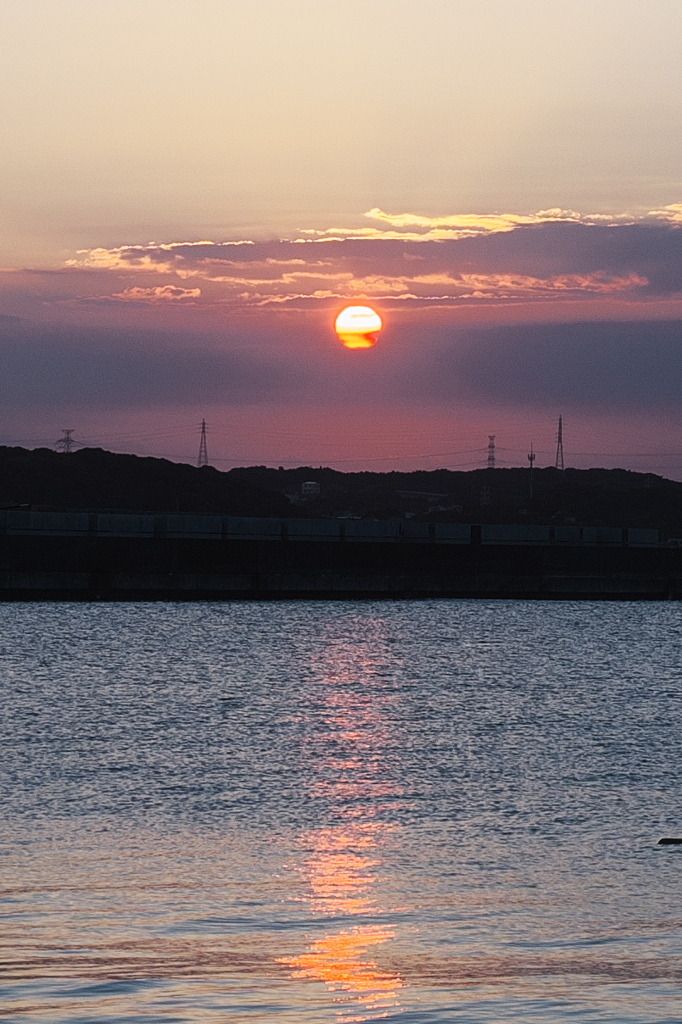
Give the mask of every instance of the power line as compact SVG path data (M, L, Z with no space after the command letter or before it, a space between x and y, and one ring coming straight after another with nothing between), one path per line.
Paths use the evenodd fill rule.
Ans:
M486 454L490 457L490 438L493 438L495 467L515 465L514 455L518 454L518 466L525 462L527 449L498 446L494 435L489 435L489 446L466 449L410 454L361 456L354 457L342 456L276 458L234 457L213 457L212 461L236 466L247 461L251 463L269 462L294 466L326 463L328 465L359 465L382 462L408 462L438 458L450 458L471 454ZM86 437L78 440L73 437L73 428L62 429L63 436L55 443L44 437L18 438L7 435L0 436L0 443L45 446L53 444L61 451L69 452L86 447L102 446L116 453L127 454L139 445L126 446L125 439L158 440L164 437L179 439L184 435L189 439L192 433L186 426L147 431L120 431L98 438ZM598 458L602 459L657 460L649 467L669 471L678 469L682 451L576 451L572 450L572 459ZM187 451L158 452L149 450L146 455L188 462L192 461ZM461 461L448 465L453 469L481 465L480 460ZM535 453L537 457L543 458L550 455L550 451L541 449ZM511 455L513 459L500 458L500 453ZM123 445L110 443L116 437ZM556 466L557 449L552 452ZM674 465L662 460L676 460Z
M677 458L682 457L682 451L662 452L630 452L582 451L571 449L572 454L579 456L592 457L654 458ZM497 446L496 451L524 453L525 449L521 448L508 448ZM549 449L538 449L538 451L544 454L549 454Z

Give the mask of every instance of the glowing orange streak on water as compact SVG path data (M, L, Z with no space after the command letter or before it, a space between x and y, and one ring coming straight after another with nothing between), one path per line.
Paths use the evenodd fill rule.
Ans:
M346 1010L339 1010L343 1022L361 1022L387 1015L389 1008L397 1006L397 994L402 985L400 974L380 969L376 960L367 956L368 950L394 939L395 933L391 927L379 924L359 924L315 941L299 956L278 960L294 969L294 977L323 981L332 992L344 992L355 997L356 1007L351 1017ZM343 829L323 829L312 837L314 852L306 863L312 895L311 902L314 910L330 915L364 915L377 913L376 902L370 891L376 880L373 870L381 861L370 853L377 848L376 829L359 826ZM358 1011L357 1003L361 1004L367 1009Z
M402 984L396 974L379 970L376 961L360 959L371 946L383 943L394 937L394 930L360 926L356 931L327 936L312 944L307 952L291 960L289 965L298 967L297 976L323 980L332 987L354 992L380 991L394 993Z
M403 791L385 777L384 751L391 737L390 726L381 713L381 703L369 695L359 696L352 686L360 675L372 675L373 663L363 658L354 643L347 647L335 649L332 664L323 669L329 685L326 700L326 721L335 741L320 757L320 776L311 780L310 793L344 809L342 822L304 835L301 839L310 851L305 863L311 909L328 917L356 918L352 927L339 921L340 930L312 942L301 954L277 960L293 969L293 977L323 982L336 996L338 1020L346 1024L363 1022L388 1016L399 1007L398 993L404 984L399 972L382 969L371 953L396 937L393 925L378 920L384 912L374 893L378 882L376 870L381 863L380 840L392 827L376 819L378 802Z

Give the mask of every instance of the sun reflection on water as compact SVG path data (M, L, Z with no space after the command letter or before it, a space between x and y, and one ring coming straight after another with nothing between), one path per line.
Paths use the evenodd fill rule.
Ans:
M304 864L309 886L309 902L312 910L328 917L372 918L333 931L314 941L300 955L278 960L292 968L294 977L324 982L331 992L338 993L339 1021L358 1022L384 1017L399 1006L398 993L404 983L397 972L382 969L371 952L395 938L395 927L377 920L383 912L373 891L377 884L376 868L382 863L377 851L382 828L374 822L353 824L348 828L325 828L305 837L313 851Z
M372 686L375 666L352 642L328 648L323 677L326 683L319 706L321 727L314 732L310 795L337 810L337 822L302 834L300 843L308 852L301 869L305 882L305 900L314 914L339 921L320 938L314 938L300 954L277 959L292 969L292 978L322 982L333 995L339 1021L347 1024L385 1018L400 1008L399 994L404 984L399 972L381 966L381 954L396 937L396 928L380 894L382 849L392 829L382 814L402 791L387 775L387 753L394 741L387 716L394 696ZM356 687L361 678L364 687Z

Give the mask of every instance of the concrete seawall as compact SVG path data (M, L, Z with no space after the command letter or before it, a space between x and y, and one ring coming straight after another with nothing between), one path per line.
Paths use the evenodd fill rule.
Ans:
M682 599L682 550L658 546L656 531L600 527L481 526L350 520L266 520L200 516L112 515L85 513L0 512L0 600L182 600L260 598L432 597L436 596L553 598Z

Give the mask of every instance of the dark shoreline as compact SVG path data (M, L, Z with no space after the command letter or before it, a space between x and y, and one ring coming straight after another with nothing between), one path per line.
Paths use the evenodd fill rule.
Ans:
M228 600L484 598L556 600L682 600L682 548L658 545L655 531L584 527L492 527L365 521L246 519L182 516L20 512L4 513L0 531L0 601L221 601Z

